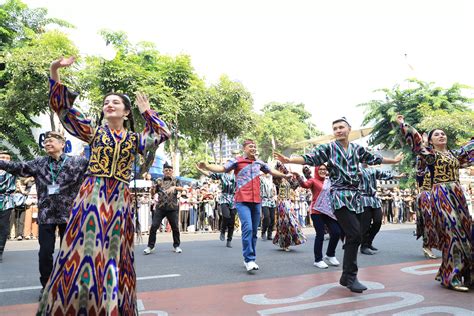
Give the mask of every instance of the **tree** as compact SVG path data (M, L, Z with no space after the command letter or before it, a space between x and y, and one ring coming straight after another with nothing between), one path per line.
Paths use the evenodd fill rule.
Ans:
M253 101L251 95L241 83L232 81L225 75L220 78L218 83L210 87L208 91L209 97L209 106L205 108L203 124L203 135L206 140L210 142L218 141L220 150L220 163L222 163L223 149L223 142L225 135L230 139L234 139L238 137L252 125L252 105ZM214 153L214 159L216 158Z
M263 107L263 113L256 118L256 127L253 133L249 134L250 137L254 137L258 144L261 158L266 160L272 155L273 147L278 151L282 151L295 143L316 136L320 133L311 121L311 114L305 108L304 104L284 103L278 103L274 102L268 104Z
M48 101L48 70L51 60L63 54L77 54L77 50L67 36L57 31L45 32L45 26L52 24L63 26L72 26L63 20L47 18L47 10L42 8L30 9L19 0L9 0L0 6L0 136L4 142L14 145L22 158L29 159L39 152L39 148L30 129L39 126L31 119L36 115L49 112Z

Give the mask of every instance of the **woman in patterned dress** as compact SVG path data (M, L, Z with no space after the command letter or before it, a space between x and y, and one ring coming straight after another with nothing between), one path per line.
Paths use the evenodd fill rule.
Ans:
M469 214L466 200L459 181L459 168L472 165L474 161L474 141L470 141L467 145L458 150L447 150L447 136L441 129L434 129L429 133L428 138L429 147L423 144L421 135L412 127L404 123L404 117L400 114L397 119L405 139L415 153L425 161L430 170L432 179L431 204L435 226L438 230L439 243L442 253L442 262L436 278L445 287L462 292L467 292L472 281L472 261L471 218Z
M285 251L290 251L289 247L302 244L307 240L303 233L296 214L291 200L293 192L298 186L298 182L292 178L288 180L282 177L281 180L277 186L278 190L278 203L277 210L278 218L276 228L276 234L273 240L273 244L277 245ZM288 171L283 164L277 161L276 169L286 175Z
M77 94L71 92L59 81L59 69L73 64L75 58L71 57L67 59L62 58L51 63L50 96L50 106L58 115L65 129L72 135L88 143L92 150L86 177L76 198L73 206L61 247L52 272L41 299L37 315L137 315L136 292L136 277L134 265L134 211L131 207L131 198L129 183L136 154L145 152L147 146L160 143L168 139L170 135L166 125L150 107L145 95L137 93L137 105L146 123L145 131L140 134L133 131L133 119L130 101L126 95L111 93L105 96L101 115L98 126L94 127L89 119L72 106ZM102 118L106 121L106 125L101 125Z

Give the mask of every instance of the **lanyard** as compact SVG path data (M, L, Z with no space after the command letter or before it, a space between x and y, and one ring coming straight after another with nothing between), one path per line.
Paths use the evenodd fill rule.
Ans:
M53 164L51 161L50 166L50 171L52 179L52 183L53 185L56 184L56 180L65 163L68 158L66 155L60 167L56 173L54 173L53 168Z

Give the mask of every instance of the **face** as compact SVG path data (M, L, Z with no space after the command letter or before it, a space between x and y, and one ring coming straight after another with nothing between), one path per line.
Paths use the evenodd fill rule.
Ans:
M104 118L107 120L112 119L123 118L129 115L130 111L125 109L125 105L123 102L122 98L117 95L110 95L105 98L104 102L103 107Z
M47 154L55 154L63 151L65 144L64 142L56 138L50 137L51 138L46 138L43 143L43 145Z
M247 157L251 158L255 158L257 151L257 149L256 144L250 143L252 144L247 144L243 149L243 150Z
M11 156L8 154L0 154L0 160L6 161L10 161L11 160Z
M166 168L162 171L164 172L164 176L167 177L171 177L173 174L173 169L169 168Z
M447 137L443 130L435 130L432 134L430 141L435 147L444 146L447 144Z
M326 166L322 165L318 170L318 172L319 176L324 177L326 177L328 171L327 170Z
M347 123L343 122L338 122L333 124L333 135L335 136L336 140L342 140L347 139L351 129Z

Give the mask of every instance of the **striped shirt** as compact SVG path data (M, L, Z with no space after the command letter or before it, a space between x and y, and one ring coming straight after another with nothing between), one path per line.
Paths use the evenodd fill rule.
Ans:
M15 206L13 198L13 194L16 189L16 177L11 174L4 171L0 169L0 212L10 209L14 208Z
M221 186L221 193L217 204L228 204L230 209L234 209L234 199L236 188L236 184L235 177L233 173L229 174L230 173L210 173L210 178L214 180L220 180Z
M365 207L377 208L381 208L381 203L379 199L376 195L377 189L377 180L389 180L393 179L393 174L389 171L383 171L373 168L365 168L361 167L361 181L360 188L362 193L361 198L362 206Z
M363 209L360 202L359 186L360 182L359 171L358 167L360 163L366 163L370 165L381 164L383 159L380 155L376 155L369 152L363 147L353 143L349 143L347 152L339 141L335 141L328 144L323 144L318 146L310 153L302 156L308 165L317 166L328 163L329 177L331 181L331 188L332 206L335 211L343 207L347 207L351 211L358 213L362 213Z

